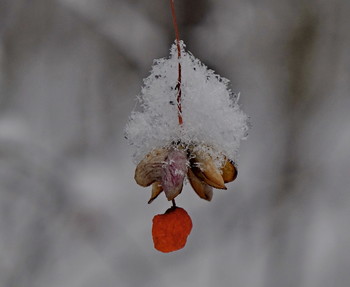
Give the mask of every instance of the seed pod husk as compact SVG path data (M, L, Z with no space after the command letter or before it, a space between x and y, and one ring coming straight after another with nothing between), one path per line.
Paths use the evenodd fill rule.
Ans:
M192 187L199 197L204 199L208 201L211 201L213 194L213 188L204 182L202 181L197 177L195 175L191 169L189 169L188 172L188 178L190 183Z
M182 191L184 179L187 173L187 153L183 150L178 149L174 149L169 152L167 157L162 167L162 174L161 183L164 190L166 196L169 201L175 198Z
M232 161L228 159L226 159L224 164L223 165L221 169L222 173L222 176L225 183L231 182L235 180L237 178L237 174L238 174L237 170Z
M149 199L148 204L152 203L154 199L156 199L158 196L163 190L163 188L160 182L154 182L152 185L152 192L150 200Z
M137 166L135 172L135 181L141 186L146 187L150 185L156 181L161 181L162 173L162 167L167 156L170 151L166 148L160 148L155 150L154 150L147 154L144 158Z
M209 185L215 188L222 189L227 189L225 185L224 186L224 181L222 176L219 170L216 166L213 160L209 154L205 154L202 152L194 152L194 156L195 156L191 161L191 166L192 170L197 177Z

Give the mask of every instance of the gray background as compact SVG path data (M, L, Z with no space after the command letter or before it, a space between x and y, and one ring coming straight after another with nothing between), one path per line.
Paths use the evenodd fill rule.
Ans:
M208 203L200 199L187 186L176 202L188 211L192 218L194 226L186 247L181 251L165 255L154 250L151 235L151 220L155 214L164 212L169 206L163 195L151 205L146 205L151 191L137 186L133 179L132 151L123 138L123 130L141 87L143 78L148 75L153 59L166 56L174 37L168 0L153 0L0 0L0 287L184 286L289 287L304 286L311 287L350 286L350 96L350 1L344 0L210 0L176 1L181 36L190 51L218 73L231 80L233 90L241 93L242 108L251 118L252 126L248 140L241 144L238 179L225 191L215 191L213 201Z

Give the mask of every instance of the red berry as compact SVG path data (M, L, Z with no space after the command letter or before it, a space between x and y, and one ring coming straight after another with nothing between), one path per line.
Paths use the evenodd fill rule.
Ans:
M155 249L162 252L166 253L178 250L183 248L186 244L187 238L191 231L192 227L192 222L190 217L186 211L182 208L176 207L172 207L163 214L156 215L153 219L152 234Z

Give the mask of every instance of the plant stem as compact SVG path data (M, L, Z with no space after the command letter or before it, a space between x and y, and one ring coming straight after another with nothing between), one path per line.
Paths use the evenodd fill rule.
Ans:
M182 94L181 89L181 65L179 60L178 67L178 82L176 86L177 91L178 90L177 98L178 118L180 127L183 123L182 113L181 98ZM171 10L172 12L173 24L175 32L176 40L178 54L178 58L180 61L181 55L180 39L176 18L174 3L174 0L170 0Z

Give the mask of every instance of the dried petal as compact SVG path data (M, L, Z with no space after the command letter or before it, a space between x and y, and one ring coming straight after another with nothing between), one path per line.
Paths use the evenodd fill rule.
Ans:
M219 189L227 189L225 185L224 186L224 181L221 175L219 170L216 166L213 160L209 155L202 152L194 152L195 157L191 160L191 168L194 173L199 179L203 181L209 185Z
M145 187L150 185L156 181L161 181L162 175L162 167L167 156L169 152L169 150L165 148L161 148L152 151L146 155L144 159L139 163L135 171L135 181L141 186Z
M192 187L199 197L209 201L211 201L213 194L213 188L204 182L202 181L197 177L195 175L190 168L188 171L188 178L190 183Z
M182 191L184 178L187 173L187 155L185 151L177 149L174 149L169 152L162 169L162 178L161 183L167 198L169 201L175 198Z
M226 159L226 160L222 168L221 167L222 175L223 179L225 183L231 182L235 180L237 176L238 173L236 168L231 160Z
M152 233L153 240L155 249L162 252L166 253L178 250L183 248L186 244L187 238L191 231L192 227L192 221L190 217L187 213L183 208L176 207L172 207L165 212L165 214L161 214L154 216L153 220Z
M160 182L154 182L152 185L152 192L150 200L149 199L148 204L152 203L154 199L156 199L158 196L163 190L163 188Z

